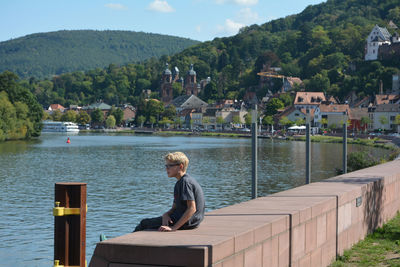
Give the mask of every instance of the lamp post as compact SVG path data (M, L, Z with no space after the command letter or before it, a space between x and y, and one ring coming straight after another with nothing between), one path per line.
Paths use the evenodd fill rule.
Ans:
M257 179L258 181L257 172L257 104L254 104L254 107L252 111L252 126L251 130L252 134L252 199L258 198L257 197Z
M346 111L344 112L343 113L343 172L344 174L347 173L347 115Z
M310 130L310 110L308 109L306 109L306 184L309 184L311 181L311 149Z

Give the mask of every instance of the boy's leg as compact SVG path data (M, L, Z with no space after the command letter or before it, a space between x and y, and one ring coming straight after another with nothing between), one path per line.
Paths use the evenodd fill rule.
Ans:
M134 232L139 231L151 229L158 229L162 224L162 216L159 217L143 219L136 227L134 231Z

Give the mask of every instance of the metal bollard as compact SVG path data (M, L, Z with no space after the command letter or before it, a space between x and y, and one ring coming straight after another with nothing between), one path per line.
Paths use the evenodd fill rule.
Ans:
M54 266L75 267L79 266L81 267L88 266L85 258L86 242L86 218L87 206L86 202L87 188L86 183L55 183L55 207L53 208L54 222Z

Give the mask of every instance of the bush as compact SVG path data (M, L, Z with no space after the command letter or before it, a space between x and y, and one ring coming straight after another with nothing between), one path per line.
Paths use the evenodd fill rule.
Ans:
M347 159L348 171L349 172L355 171L361 169L373 166L379 164L379 161L376 159L371 155L364 151L360 151L362 152L354 152L349 154Z

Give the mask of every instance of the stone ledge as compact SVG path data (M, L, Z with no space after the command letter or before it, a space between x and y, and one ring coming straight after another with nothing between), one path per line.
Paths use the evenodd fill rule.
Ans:
M153 231L133 233L98 243L89 266L139 267L144 266L233 266L295 266L299 265L312 266L327 266L332 259L392 216L400 209L400 159L391 162L285 191L209 212L198 229L165 233ZM358 207L356 199L362 196L362 203Z

